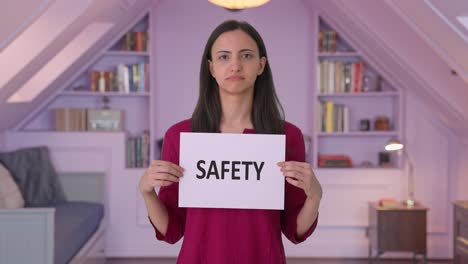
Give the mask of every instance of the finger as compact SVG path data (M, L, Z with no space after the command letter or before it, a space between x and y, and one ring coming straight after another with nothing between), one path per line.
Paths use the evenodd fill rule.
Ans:
M295 164L288 163L281 167L282 172L283 171L306 171L307 169L301 166L299 166L296 164Z
M157 186L161 186L162 187L171 185L175 182L166 181L162 180L157 180L156 183Z
M160 160L152 160L151 163L151 165L158 166L168 166L174 168L174 169L179 171L182 172L184 171L184 168L180 167L180 166L168 161Z
M286 181L292 185L297 187L303 189L303 184L302 182L295 179L294 178L286 177Z
M168 173L178 177L180 177L184 174L178 170L174 169L173 167L163 166L159 166L153 169L152 170L153 173Z
M304 174L306 174L310 171L303 168L299 167L288 166L290 167L282 167L280 170L283 172L296 172Z
M179 177L177 177L171 174L167 173L156 173L154 174L150 174L150 178L154 180L164 180L174 182L179 182Z
M305 177L304 176L304 175L299 172L295 171L290 171L286 172L283 172L283 175L286 177L290 177L298 180L303 181Z
M290 161L286 161L284 162L280 162L282 165L282 167L291 167L289 166L296 167L305 169L309 169L311 168L310 164L306 162Z
M282 168L281 171L285 176L290 176L298 178L303 180L304 179L308 177L310 177L310 171L300 168L289 168L291 169Z

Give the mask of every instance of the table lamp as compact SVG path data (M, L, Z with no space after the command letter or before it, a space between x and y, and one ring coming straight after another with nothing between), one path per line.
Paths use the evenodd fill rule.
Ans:
M390 139L385 146L385 150L390 152L397 151L399 153L403 152L404 158L408 163L409 168L408 179L408 196L406 200L404 202L407 207L412 207L415 205L414 194L414 186L413 169L413 165L411 160L408 154L408 152L404 144L402 144L399 140L395 139Z

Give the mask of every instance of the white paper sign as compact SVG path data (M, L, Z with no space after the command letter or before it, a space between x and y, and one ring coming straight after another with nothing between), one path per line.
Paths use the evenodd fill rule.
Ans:
M185 169L184 175L179 182L179 207L227 208L270 209L284 209L284 189L285 179L276 163L285 160L285 135L234 134L214 133L181 133L180 142L180 166Z

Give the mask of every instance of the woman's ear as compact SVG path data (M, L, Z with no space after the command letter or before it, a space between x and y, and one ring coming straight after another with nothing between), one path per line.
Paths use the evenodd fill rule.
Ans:
M263 56L263 57L260 58L259 65L259 70L257 76L258 74L258 76L262 74L264 70L266 64L267 58Z

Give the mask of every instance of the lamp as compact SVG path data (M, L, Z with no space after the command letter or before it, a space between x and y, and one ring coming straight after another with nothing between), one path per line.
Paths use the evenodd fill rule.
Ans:
M403 152L404 157L408 162L409 169L408 178L408 196L406 200L403 202L405 203L407 207L412 207L415 205L414 194L414 186L413 169L413 165L404 144L402 144L399 140L395 139L390 139L387 143L385 147L385 150L391 152L396 151Z
M271 0L207 0L210 2L214 4L225 8L229 10L239 10L249 8L257 7L262 5L265 4Z

